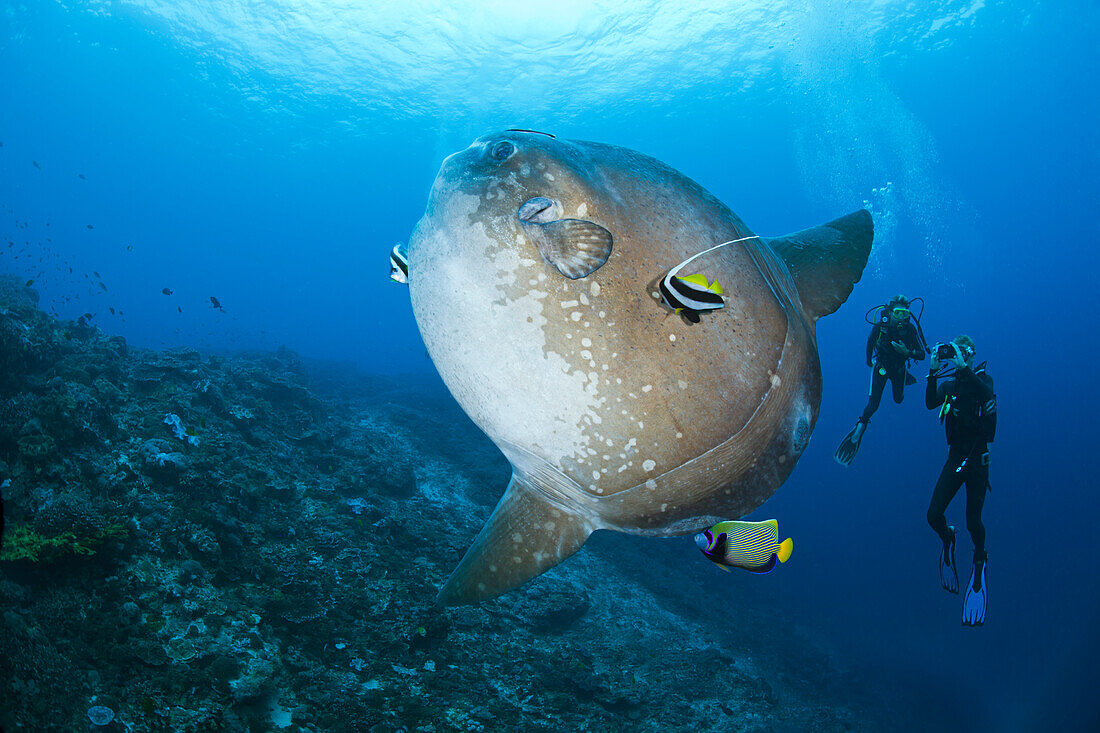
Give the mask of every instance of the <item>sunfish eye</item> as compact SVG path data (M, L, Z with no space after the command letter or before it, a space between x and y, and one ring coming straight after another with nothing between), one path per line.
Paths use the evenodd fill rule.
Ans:
M508 158L515 150L515 146L511 143L507 141L501 141L492 148L491 157L495 160L502 161Z

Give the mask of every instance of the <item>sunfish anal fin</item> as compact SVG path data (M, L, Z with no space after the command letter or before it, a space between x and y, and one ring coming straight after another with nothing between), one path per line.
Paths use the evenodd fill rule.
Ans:
M602 226L589 221L574 219L561 219L545 223L525 223L524 228L532 237L542 256L567 278L576 279L588 276L604 264L610 256L613 240L611 232Z
M469 604L487 600L527 582L577 552L596 526L586 518L550 501L531 478L513 474L511 482L492 514L440 591L439 600L446 605Z
M806 314L813 319L834 313L846 300L860 279L871 250L873 238L873 221L869 211L862 209L819 226L781 237L761 238L786 262L795 283Z

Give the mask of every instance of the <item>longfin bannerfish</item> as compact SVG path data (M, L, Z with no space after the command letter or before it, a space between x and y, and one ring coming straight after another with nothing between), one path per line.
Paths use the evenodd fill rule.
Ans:
M397 243L390 252L390 279L395 282L406 284L408 283L408 257L403 248L402 243Z
M690 322L697 323L701 312L723 308L725 304L720 283L716 280L712 285L703 274L697 274L681 277L669 272L660 284L659 289L663 302L676 313L682 313Z
M761 522L728 521L721 522L695 536L695 542L706 557L724 569L738 567L753 573L764 574L770 572L780 563L787 562L793 550L793 541L789 538L779 543L778 522L773 519Z
M705 276L699 273L686 276L677 275L684 267L697 258L728 245L759 238L756 234L736 239L723 242L693 255L671 268L658 285L662 302L676 313L681 314L691 323L699 323L701 312L723 308L725 304L723 289L717 280L710 284Z

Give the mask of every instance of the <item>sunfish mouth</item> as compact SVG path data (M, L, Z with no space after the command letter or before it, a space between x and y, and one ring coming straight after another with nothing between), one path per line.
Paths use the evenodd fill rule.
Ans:
M561 203L546 197L535 197L524 203L519 209L517 215L520 220L527 223L546 223L559 219L562 211Z

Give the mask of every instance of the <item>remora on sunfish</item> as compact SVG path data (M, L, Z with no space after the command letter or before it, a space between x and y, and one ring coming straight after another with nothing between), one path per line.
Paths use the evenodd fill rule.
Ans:
M653 158L625 148L517 131L488 135L445 160L433 185L427 209L409 242L410 292L415 318L433 362L458 403L511 461L513 476L494 512L440 592L444 603L478 602L518 586L574 554L596 528L653 536L688 534L756 509L784 482L805 447L816 420L822 390L814 323L843 304L863 272L874 235L870 213L860 210L822 226L777 238L758 238L732 211L692 180ZM692 324L663 305L657 284L672 266L723 241L732 242L693 260L692 269L722 283L724 306Z

